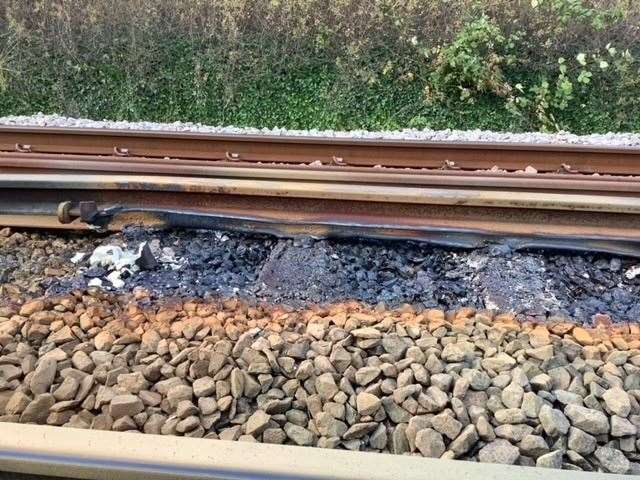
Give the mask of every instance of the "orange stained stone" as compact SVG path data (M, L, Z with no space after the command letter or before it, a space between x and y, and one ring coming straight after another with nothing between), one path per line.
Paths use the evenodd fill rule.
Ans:
M512 313L502 313L495 316L495 322L504 323L511 323L515 322L515 315Z
M468 318L474 315L476 310L470 307L461 307L456 313L456 318Z
M337 326L339 327L343 327L346 323L347 319L347 315L346 312L339 312L332 316L327 318L331 321Z
M627 335L628 335L630 331L628 323L619 323L617 324L616 324L611 327L612 333L612 334Z
M197 307L196 312L199 316L203 317L207 317L212 315L216 313L216 307L212 304L199 304Z
M613 344L612 343L609 339L603 339L602 341L602 345L608 350L613 350L614 348Z
M433 321L428 323L428 331L433 332L439 328L444 327L448 325L447 322L443 321Z
M606 314L595 314L593 317L593 323L595 327L607 327L611 326L612 322L610 316Z
M427 317L426 315L421 313L421 314L416 315L414 318L414 323L419 324L428 321Z
M576 341L581 345L585 346L594 344L594 340L591 334L585 329L581 327L575 327L572 332L572 334Z
M493 317L488 311L477 312L474 318L477 323L481 323L486 325L490 325L493 321Z
M512 322L514 323L506 323L502 324L502 326L505 330L513 332L517 332L521 330L521 324L517 322Z
M572 330L575 326L575 324L567 321L559 321L549 325L548 328L551 332L557 335L563 335L567 333Z
M530 344L535 348L547 345L551 343L550 336L549 332L546 326L542 325L537 325L529 334L530 340Z
M189 314L192 315L196 313L198 307L198 303L196 301L190 300L192 301L185 301L183 305L183 309Z
M631 350L636 349L640 349L640 339L635 339L628 342L628 348Z
M411 304L403 303L397 310L403 313L415 313L415 309Z
M178 315L179 312L175 310L166 310L162 311L159 311L156 315L156 321L161 322L170 322L175 319Z
M440 321L444 321L445 317L444 313L442 310L436 309L430 309L425 312L426 317L429 322Z
M355 312L350 314L350 318L353 318L354 320L362 322L368 324L374 324L378 321L378 317L375 316L370 314L358 312Z

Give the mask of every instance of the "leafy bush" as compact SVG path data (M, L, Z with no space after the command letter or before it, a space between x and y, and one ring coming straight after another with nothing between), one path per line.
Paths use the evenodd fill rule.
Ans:
M475 95L490 92L505 98L512 90L503 73L503 67L514 63L515 59L512 53L515 37L507 39L498 26L485 15L466 24L451 43L442 48L433 49L436 56L433 72L430 76L430 81L427 87L427 97L431 96L433 92L439 92L441 98L453 88L459 90L460 99L472 101Z

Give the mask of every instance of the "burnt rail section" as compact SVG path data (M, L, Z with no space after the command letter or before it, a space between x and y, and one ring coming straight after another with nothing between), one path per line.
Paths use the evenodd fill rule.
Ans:
M539 247L597 251L640 256L640 178L640 149L563 145L481 144L452 144L400 141L194 134L187 133L0 127L0 224L10 226L115 230L132 223L161 227L225 228L270 233L288 237L306 235L316 237L357 236L420 240L448 246L477 247L489 242L507 242L515 248ZM529 174L489 170L493 165L519 171L530 165L545 173ZM603 175L585 175L593 171Z
M99 228L106 230L117 230L128 224L142 224L159 228L174 227L218 228L269 233L284 237L311 236L316 238L362 236L377 238L409 239L456 247L473 248L492 242L507 242L514 248L535 247L602 251L640 257L640 199L630 195L598 195L516 191L413 188L363 185L348 185L336 190L330 190L335 184L247 181L221 184L218 179L198 179L167 177L40 175L5 174L0 181L0 224L27 227Z
M320 162L325 165L352 166L377 166L408 168L439 168L488 169L495 166L508 170L518 170L531 166L542 172L595 173L625 175L640 175L640 149L620 147L599 147L579 145L552 145L505 143L459 143L309 137L221 135L175 132L37 127L16 127L2 126L0 130L0 151L28 154L32 153L105 155L203 160L237 162L273 162L294 164Z

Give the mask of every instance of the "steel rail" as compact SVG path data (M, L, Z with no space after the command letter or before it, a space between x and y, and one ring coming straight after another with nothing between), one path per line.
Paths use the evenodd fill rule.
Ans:
M57 219L61 226L117 230L128 224L140 224L158 227L189 227L233 229L254 232L263 232L288 237L307 235L319 238L364 236L376 238L412 239L450 246L473 248L489 242L507 242L515 248L539 247L608 252L640 257L640 216L637 212L636 196L612 197L623 201L614 205L608 196L563 195L556 193L553 201L540 192L510 192L497 192L501 197L482 197L486 192L481 190L459 191L469 196L466 204L446 189L418 188L409 189L401 186L382 186L386 193L380 196L367 185L298 183L231 179L235 186L215 178L186 178L183 183L174 177L166 177L164 182L156 184L157 176L144 176L133 181L131 176L123 176L115 183L110 175L8 174L0 176L0 225L17 226L50 227ZM524 201L527 194L535 194L549 208L535 208L536 203ZM599 206L608 212L595 212L590 204L593 198L601 202ZM501 198L507 206L495 207L495 198ZM514 208L512 198L517 198L523 208ZM418 194L414 199L407 195L412 189ZM342 190L325 190L339 186ZM438 197L443 190L447 195Z
M110 480L116 478L123 480L210 479L228 480L273 479L362 480L386 480L390 479L419 480L434 477L444 480L496 479L542 480L552 474L555 480L623 480L623 475L557 470L428 458L423 457L251 443L146 434L143 438L133 433L73 429L35 425L2 423L0 427L0 470L28 474L97 480Z
M0 225L119 229L128 222L165 227L176 226L227 228L273 233L284 236L311 235L316 237L361 235L379 238L407 238L455 246L478 246L487 241L506 241L523 248L530 246L604 251L640 256L640 175L640 149L564 145L466 144L378 140L219 135L158 132L0 127ZM565 173L525 174L488 169L495 164L522 170L527 164L548 172L564 168ZM566 173L575 170L577 157L586 162L583 172L598 170L600 175ZM461 169L450 170L452 157Z
M625 176L597 176L566 174L534 174L485 171L481 172L430 170L411 170L396 168L372 168L365 171L349 167L280 165L270 165L245 163L211 162L176 159L151 159L143 157L85 156L77 155L19 154L0 152L0 169L6 173L32 172L51 173L69 170L80 173L108 172L113 173L192 176L222 177L355 183L417 185L428 186L456 186L490 188L523 188L640 193L640 178Z
M628 147L601 147L581 145L558 145L478 142L433 142L406 140L397 140L254 135L218 135L201 133L38 127L0 126L0 151L30 153L113 155L165 158L176 157L189 159L292 163L296 164L316 162L354 166L376 166L422 168L438 168L452 164L461 169L489 169L495 165L506 170L518 170L531 166L542 172L549 172L570 170L582 173L602 173L630 175L640 174L640 149Z
M640 197L633 195L592 195L575 192L568 193L542 192L531 190L467 189L458 187L448 188L369 184L364 185L329 182L256 180L250 179L185 177L173 176L113 175L85 174L81 175L49 174L34 175L18 173L7 173L0 177L0 188L87 190L125 190L244 195L249 196L286 197L351 201L483 207L524 208L640 214Z

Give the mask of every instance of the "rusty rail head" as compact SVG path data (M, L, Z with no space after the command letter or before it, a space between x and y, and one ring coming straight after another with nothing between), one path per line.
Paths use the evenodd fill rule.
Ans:
M640 175L640 149L624 147L600 147L580 145L556 145L476 142L466 143L302 137L226 135L172 132L34 127L18 127L0 126L0 151L16 152L16 145L29 145L29 152L40 153L106 155L125 152L128 156L254 162L309 163L318 161L325 165L372 166L378 165L406 168L441 168L451 165L463 169L489 169L495 165L506 170L516 170L531 166L542 172L569 172L633 175Z
M622 213L640 215L640 197L632 192L615 193L570 191L560 188L555 191L537 190L523 185L507 189L491 188L469 188L457 186L430 186L324 181L310 181L215 177L209 178L178 176L113 175L95 174L44 173L38 174L6 173L0 177L0 189L56 189L71 190L164 192L168 195L184 193L225 194L264 197L276 197L318 199L327 199L349 202L358 201L362 202L395 203L422 205L443 205L475 207L489 207Z
M109 172L115 175L127 174L166 175L284 181L300 181L387 185L463 187L514 189L518 188L563 191L579 190L585 192L616 192L640 193L640 178L625 176L601 176L558 174L535 174L483 171L479 171L387 168L371 168L277 164L259 164L243 162L231 163L224 161L214 162L197 160L159 159L143 157L130 157L85 155L23 154L0 152L0 168L6 173L66 173L72 171L78 174L105 173Z

